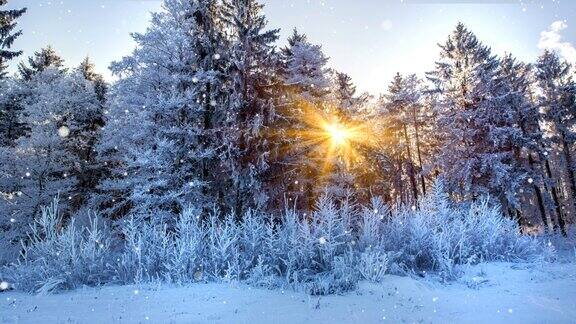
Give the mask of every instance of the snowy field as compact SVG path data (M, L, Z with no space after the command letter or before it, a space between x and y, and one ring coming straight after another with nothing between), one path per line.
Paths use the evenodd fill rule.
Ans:
M382 285L361 283L358 290L344 295L316 297L290 291L278 291L253 288L240 284L200 284L183 287L153 286L126 286L83 289L55 295L37 296L12 292L0 294L0 323L7 323L280 323L376 323L380 322L405 323L573 323L576 316L576 263L535 265L524 264L493 263L470 267L461 279L454 283L444 285L435 281L395 276L388 276Z

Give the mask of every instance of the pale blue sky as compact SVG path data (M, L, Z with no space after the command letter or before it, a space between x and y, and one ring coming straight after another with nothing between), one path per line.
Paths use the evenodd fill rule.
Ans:
M387 84L395 72L423 74L433 68L433 63L438 54L437 43L443 42L458 21L462 21L498 54L508 51L525 60L532 60L540 53L539 44L560 49L566 57L576 61L576 20L576 0L344 0L263 0L270 28L282 28L281 46L293 27L307 34L312 42L322 44L325 52L331 59L330 65L351 75L362 91L369 91L375 94L385 91ZM161 0L10 0L9 7L27 6L29 11L19 24L25 33L14 46L29 55L35 50L50 44L63 56L68 65L77 65L85 55L90 55L97 65L98 70L109 77L107 67L111 61L116 60L129 53L134 45L128 33L136 31L144 31L148 23L150 11L158 10L161 5ZM541 41L541 32L548 30L554 21L561 21L545 40Z

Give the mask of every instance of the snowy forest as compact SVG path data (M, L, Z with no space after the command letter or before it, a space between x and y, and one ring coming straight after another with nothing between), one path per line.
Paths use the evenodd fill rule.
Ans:
M115 81L109 81L96 72L90 56L81 62L65 62L54 47L43 47L27 58L14 44L27 33L17 25L28 9L6 9L7 0L0 0L0 277L2 289L31 293L55 293L87 286L235 282L268 289L286 289L314 296L341 294L356 290L362 282L383 283L390 274L451 283L466 275L466 267L488 262L553 264L562 260L566 248L575 258L573 225L576 219L576 68L553 50L544 50L535 62L523 62L511 54L497 55L463 23L458 23L444 39L430 40L438 43L435 65L417 75L395 74L391 83L382 85L382 94L359 93L350 75L330 67L329 55L302 30L295 29L287 40L280 39L279 30L271 28L258 0L164 0L162 10L152 14L147 30L132 35L137 47L110 65ZM8 62L19 62L17 73L8 73Z

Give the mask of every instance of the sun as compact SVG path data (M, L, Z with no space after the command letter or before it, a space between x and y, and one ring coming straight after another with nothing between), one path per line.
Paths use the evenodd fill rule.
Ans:
M289 128L286 134L291 137L297 139L292 145L292 149L301 152L312 160L322 162L321 173L331 172L335 163L340 163L349 169L364 159L361 152L367 147L376 147L376 137L372 123L356 119L341 113L342 109L325 103L315 104L303 100L298 102L298 113L291 116L296 120L294 128Z
M346 145L351 135L349 130L346 127L346 126L340 123L336 123L332 124L326 124L325 129L330 138L333 145L337 146L341 146Z

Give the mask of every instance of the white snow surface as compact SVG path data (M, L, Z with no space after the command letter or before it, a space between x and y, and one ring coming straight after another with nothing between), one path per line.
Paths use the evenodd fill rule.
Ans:
M576 263L529 264L491 263L469 267L461 279L453 283L442 284L434 280L388 275L382 284L361 283L357 290L343 295L325 296L312 296L287 290L268 290L250 287L240 283L220 283L198 284L183 287L163 285L111 286L99 288L89 288L53 295L32 295L15 292L0 293L0 323L251 323L352 323L356 324L381 323L573 323L576 316Z

